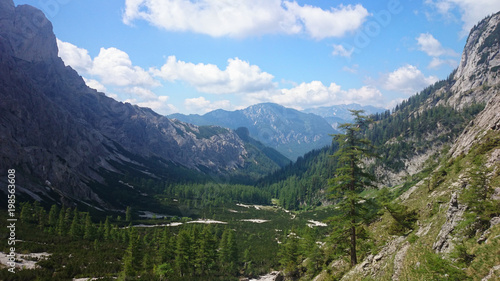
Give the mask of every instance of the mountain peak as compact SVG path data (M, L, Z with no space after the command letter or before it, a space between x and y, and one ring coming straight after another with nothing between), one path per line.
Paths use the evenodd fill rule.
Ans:
M40 10L28 5L20 5L15 8L13 0L0 0L0 37L4 38L9 42L12 47L13 56L19 59L30 62L47 61L52 61L58 58L58 50L56 40L51 23Z
M484 19L472 29L466 43L459 66L453 76L456 81L451 90L455 92L462 93L473 91L479 87L497 85L500 81L500 13L497 13Z

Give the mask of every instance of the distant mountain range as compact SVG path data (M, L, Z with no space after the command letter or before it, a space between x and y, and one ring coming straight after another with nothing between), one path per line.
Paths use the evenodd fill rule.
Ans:
M251 136L264 144L277 150L290 159L294 160L312 150L329 145L332 139L330 135L338 132L336 128L338 124L351 121L351 115L348 109L363 109L368 114L385 111L384 109L368 106L362 106L357 104L341 105L311 109L300 111L272 103L264 103L251 106L242 110L228 111L219 109L202 115L194 114L187 115L181 114L172 114L167 117L198 125L214 125L234 129L241 127L247 127Z
M303 112L308 113L312 113L320 116L324 118L332 127L336 129L338 125L344 123L352 121L352 116L350 110L363 110L365 115L369 115L379 113L386 111L386 109L372 106L364 106L354 103L353 104L341 105L337 105L326 107L312 108L303 110Z

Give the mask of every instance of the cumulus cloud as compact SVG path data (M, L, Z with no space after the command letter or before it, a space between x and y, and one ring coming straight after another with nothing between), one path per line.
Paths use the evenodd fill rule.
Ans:
M434 76L430 76L426 77L418 68L412 65L405 65L390 73L383 78L382 85L384 89L404 93L408 95L413 94L421 90L427 86L434 83L438 81L438 78Z
M350 5L345 6L341 5L337 8L333 8L330 10L324 10L318 7L307 5L301 6L295 2L291 2L285 1L284 4L288 9L288 11L298 17L303 24L306 31L312 38L321 39L328 37L342 37L345 33L355 31L360 27L369 15L368 11L360 4L354 6Z
M105 86L103 84L96 80L92 79L88 79L84 77L83 78L87 86L96 90L100 92L106 92L107 90Z
M70 66L78 72L88 72L88 70L92 68L92 60L86 49L80 48L70 43L66 42L56 39L57 44L58 48L58 53L64 62L66 66Z
M470 31L472 27L485 17L494 12L500 10L500 1L496 0L426 0L425 3L435 8L437 12L447 17L451 17L454 10L456 9L460 14L461 20L463 23L462 30L460 34L462 36L466 36Z
M196 98L186 99L184 103L185 107L189 110L193 112L201 113L202 114L218 109L224 109L231 110L232 108L230 101L226 100L222 100L213 102L208 100L204 97L200 97Z
M458 56L458 54L454 51L450 49L444 48L438 40L434 38L432 34L426 33L422 33L416 39L418 43L419 47L420 50L425 52L426 53L430 56L437 57L444 55L454 56Z
M111 84L119 86L128 86L137 85L149 87L153 87L161 85L149 73L140 67L131 65L132 63L127 53L116 48L113 47L109 48L101 48L98 56L94 58L92 68L90 74L99 76L104 84Z
M64 42L58 39L59 56L63 59L65 65L69 65L82 75L85 82L89 87L105 93L112 98L150 108L161 114L168 114L178 111L173 105L168 103L168 96L157 96L151 89L162 85L159 81L154 78L152 74L140 67L134 66L128 54L125 52L116 48L101 48L99 54L93 60L89 55L87 50L78 47L70 43ZM117 91L120 95L108 92L107 86Z
M257 66L241 60L237 58L229 59L225 70L218 69L218 66L211 64L195 64L188 62L177 60L175 56L170 56L165 64L159 69L151 69L155 76L160 77L168 81L174 81L179 80L184 81L193 86L200 92L216 94L245 93L260 91L266 89L271 89L275 87L273 80L274 76L268 73L264 72Z
M440 42L431 34L427 33L422 33L416 38L419 49L434 59L431 62L428 67L431 68L437 68L443 64L447 64L453 67L459 64L455 60L451 59L441 59L440 56L457 57L460 55L453 50L448 48L444 48Z
M270 102L277 103L282 105L300 110L307 108L311 108L341 104L357 103L361 104L382 105L382 93L374 87L370 86L364 86L358 89L343 90L340 85L333 83L327 86L320 81L314 81L307 83L302 83L290 89L281 89L270 92L257 93L247 96L250 103Z
M123 22L130 25L136 20L144 20L155 26L171 31L187 31L204 34L215 37L227 36L232 37L242 37L281 33L288 34L297 34L303 32L314 38L321 39L327 37L334 37L343 36L346 32L355 31L360 27L370 13L361 5L349 6L340 5L338 8L326 10L308 5L301 6L294 2L279 0L236 0L232 1L208 0L193 1L185 0L127 0L123 17Z
M458 62L456 60L452 59L442 59L435 57L431 60L431 61L428 66L430 68L437 68L441 66L442 65L448 65L453 68L455 68L458 66Z
M78 47L70 43L57 39L59 54L65 64L70 66L82 75L87 76L95 76L99 78L101 84L109 84L119 86L132 86L155 87L161 84L152 77L150 73L140 67L133 65L127 53L114 47L108 48L101 48L99 54L93 60L89 55L87 50ZM95 79L87 81L97 81Z
M173 105L168 103L169 96L159 96L142 102L133 102L142 107L146 107L150 108L156 112L161 114L166 115L177 112L179 110Z

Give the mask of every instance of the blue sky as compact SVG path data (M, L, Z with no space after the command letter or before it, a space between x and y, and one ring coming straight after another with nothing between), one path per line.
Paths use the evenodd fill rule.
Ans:
M81 0L14 0L16 5L27 4L40 8L52 23L58 41L59 55L85 79L88 85L118 100L149 107L162 114L181 113L203 113L220 108L231 110L243 108L256 103L273 102L297 109L352 103L390 108L427 86L446 77L460 63L461 53L470 28L484 17L500 10L500 0L394 0L372 1L302 0L115 0L111 1Z

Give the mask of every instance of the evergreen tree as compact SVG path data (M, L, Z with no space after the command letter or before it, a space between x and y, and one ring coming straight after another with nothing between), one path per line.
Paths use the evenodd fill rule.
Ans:
M109 216L108 218L107 216L104 225L104 239L107 240L111 240L111 232L112 228L109 220Z
M220 265L224 272L228 274L233 274L237 272L238 266L238 251L234 231L228 228L226 228L223 233L219 246L219 261Z
M487 174L491 172L491 168L485 168L484 159L480 158L475 160L472 167L468 172L468 185L461 195L461 199L467 206L467 211L464 216L465 219L462 224L461 228L464 228L467 235L472 237L478 231L484 232L489 227L491 218L500 215L500 204L492 199L491 201L491 196L494 192L494 189L489 182Z
M177 239L177 243L175 261L176 266L180 276L184 276L191 275L192 271L192 251L191 247L193 241L192 241L188 231L185 229L180 229Z
M126 209L126 220L127 222L131 222L132 220L132 210L130 206L129 205Z
M58 218L59 210L56 204L52 205L50 210L49 213L49 224L51 227L55 227L57 226L57 222Z
M211 231L210 226L205 226L201 235L201 239L200 239L198 251L196 253L196 258L195 262L197 269L197 274L203 276L207 275L214 269L216 262L217 253L217 249L216 242Z
M61 236L65 235L66 233L65 211L64 207L62 207L60 212L59 215L56 232L57 232L58 235Z
M369 140L365 139L361 134L361 130L367 126L371 120L362 115L363 111L355 110L350 110L354 117L355 123L347 123L339 126L344 133L335 135L334 138L339 144L339 150L333 155L337 160L338 166L335 177L331 180L330 197L339 201L338 205L340 213L340 217L347 222L347 227L350 234L350 252L351 266L357 265L356 242L356 227L363 218L362 209L363 209L362 202L366 201L358 194L364 189L372 185L372 181L374 181L374 176L364 171L362 167L364 159L374 157L372 152L373 148Z
M294 229L289 233L285 235L283 243L281 245L279 255L280 259L279 262L284 268L285 275L292 278L298 274L298 266L300 261L299 256L299 240L297 235Z
M130 235L129 244L125 253L123 260L123 269L121 279L124 280L129 280L136 276L136 274L138 267L136 264L141 261L138 260L139 242L139 238L137 232L135 228L130 228Z
M87 240L91 240L95 239L96 233L96 231L93 223L92 222L91 218L89 213L86 213L85 220L85 225L84 236L83 238Z
M77 209L75 207L73 214L73 218L69 232L69 234L71 237L76 239L76 238L80 237L80 227L79 214Z
M31 204L28 202L26 202L22 204L20 218L22 222L27 223L31 222L32 215L31 214L33 213Z
M174 245L171 243L171 235L168 226L166 226L163 231L162 236L160 240L160 245L158 253L158 259L160 263L161 264L171 260L174 258L174 248L173 250Z

